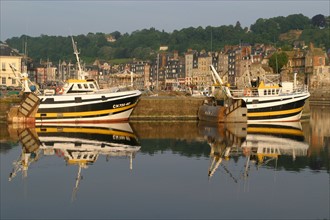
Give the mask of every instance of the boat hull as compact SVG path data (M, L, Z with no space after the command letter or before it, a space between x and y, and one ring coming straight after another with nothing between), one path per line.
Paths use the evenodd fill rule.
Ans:
M71 94L65 95L43 96L39 96L40 102L37 112L35 115L35 120L36 124L57 123L84 123L107 122L111 122L124 121L128 120L139 99L141 92L137 90L132 91L128 91L112 93Z
M243 97L242 99L246 102L247 110L247 114L248 122L265 122L288 121L296 121L300 120L305 103L305 101L309 98L310 94L308 93L302 93L300 94L295 94L282 96L266 97Z

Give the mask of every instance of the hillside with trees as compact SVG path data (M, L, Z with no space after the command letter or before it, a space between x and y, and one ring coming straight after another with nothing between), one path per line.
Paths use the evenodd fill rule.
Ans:
M294 40L304 41L307 46L311 41L317 47L327 50L330 48L330 16L319 15L309 18L301 14L296 14L285 17L281 16L267 19L260 18L248 28L242 27L238 20L235 25L224 25L216 27L190 27L179 30L175 30L171 33L157 30L153 28L134 31L130 34L127 33L123 34L117 31L110 33L89 33L86 35L81 35L73 36L78 45L81 55L82 60L88 64L92 63L96 59L107 61L124 58L134 58L143 60L154 59L160 46L164 45L168 46L169 51L178 50L181 54L189 48L199 51L203 49L207 51L219 51L226 45L236 45L240 43L247 43L253 45L257 43L272 44L282 48L291 49ZM22 54L25 46L27 49L27 55L35 61L50 59L50 61L57 62L60 60L74 60L71 38L70 36L52 36L42 35L38 37L32 37L23 35L19 37L15 37L5 40L8 45L19 50ZM110 36L116 41L111 41L107 40Z

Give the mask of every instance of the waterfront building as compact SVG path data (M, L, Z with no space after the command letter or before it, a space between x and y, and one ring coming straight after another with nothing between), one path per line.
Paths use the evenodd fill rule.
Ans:
M315 48L313 44L311 42L309 50L306 52L305 59L305 72L307 73L311 73L315 74L322 73L322 67L326 65L327 54L320 48Z
M223 52L224 51L222 51L218 53L218 66L217 71L219 72L221 79L222 77L223 82L228 82L228 54Z
M146 87L148 85L147 81L144 81L147 79L146 75L149 75L147 71L149 66L150 65L146 62L142 61L133 61L133 63L131 63L129 67L131 72L132 72L135 74L134 83L134 87L138 89L142 89Z
M20 86L19 82L15 76L10 66L11 65L19 72L26 71L25 66L23 62L23 57L17 50L13 49L7 45L1 43L0 46L0 61L1 65L0 72L0 80L1 78L0 84L7 87L11 86L12 87L16 87Z
M196 85L197 89L201 91L202 90L209 87L211 85L212 81L212 77L210 71L210 66L212 63L212 58L211 54L206 53L205 51L201 51L201 52L198 57L198 66L197 70L198 70L195 75Z
M210 52L210 56L212 57L212 64L214 68L218 71L220 70L218 70L219 66L219 52Z
M330 86L330 72L329 59L327 59L327 54L320 48L314 48L313 44L310 44L310 47L306 54L305 68L306 74L307 72L310 77L309 78L309 84L311 89L316 89L321 87L325 88L329 88Z
M191 50L193 49L188 49L188 50L185 54L185 85L188 86L192 85L193 69L194 57L196 53L196 51Z
M179 56L178 55L178 51L174 51L172 56L168 56L168 57L165 74L166 74L165 83L166 90L173 90L178 88L179 84L179 78L180 78L179 74L181 73L181 78L182 76L182 70L183 72L182 64L180 64Z
M305 73L305 56L306 52L301 50L298 47L298 49L291 51L285 51L285 52L288 56L288 63L286 66L288 72L291 73Z

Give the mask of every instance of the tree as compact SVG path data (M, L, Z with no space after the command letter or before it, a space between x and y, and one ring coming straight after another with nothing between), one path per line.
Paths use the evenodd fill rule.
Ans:
M110 34L113 38L114 36L114 39L118 40L121 36L121 33L119 31L115 31Z
M242 30L242 29L241 25L239 21L237 21L235 27L236 30Z
M279 73L283 66L285 66L288 62L288 56L285 52L281 52L281 53L276 52L270 57L269 61L269 65L273 70L275 73Z
M320 14L317 15L316 14L313 18L312 16L312 24L315 26L322 28L324 28L326 24L326 20L324 15Z

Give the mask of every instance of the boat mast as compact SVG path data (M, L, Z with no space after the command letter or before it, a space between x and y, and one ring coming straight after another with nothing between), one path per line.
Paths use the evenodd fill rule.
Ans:
M225 95L229 98L231 98L232 97L228 87L226 86L224 86L223 82L220 77L219 75L213 66L214 65L210 65L211 72L213 73L215 77L218 81L219 84L221 88L224 92Z
M158 83L159 73L159 53L158 51L157 58L157 73L156 86L157 92L159 90L158 85L159 81Z
M78 68L78 79L84 79L84 77L82 73L81 64L80 65L79 53L77 49L77 44L78 43L74 42L72 35L71 37L73 46L74 53L76 57Z

